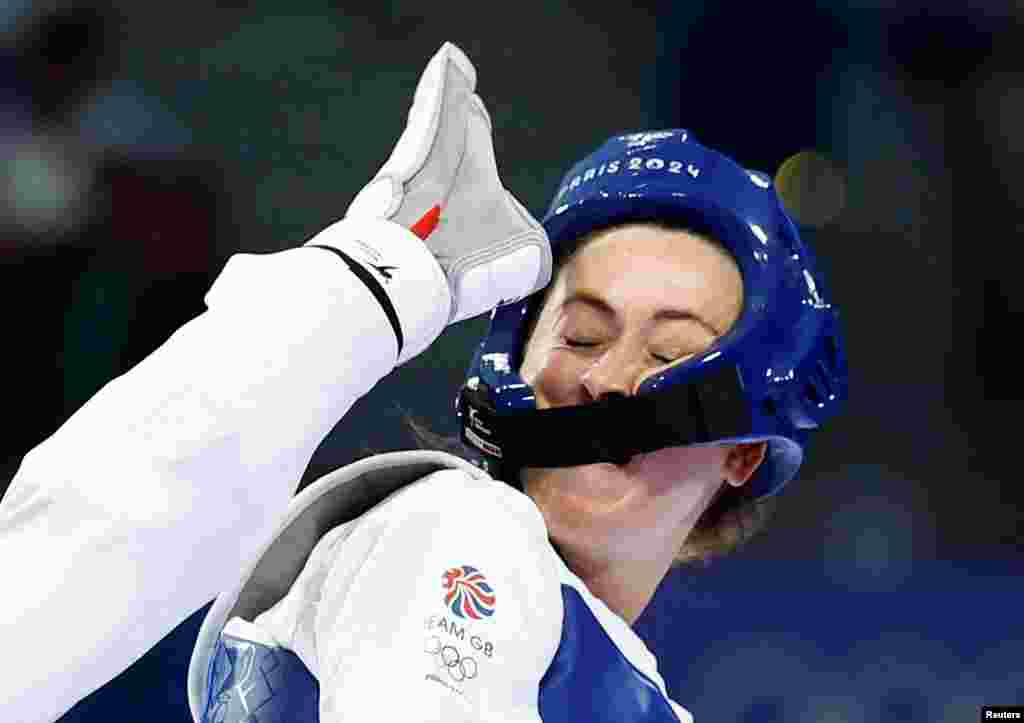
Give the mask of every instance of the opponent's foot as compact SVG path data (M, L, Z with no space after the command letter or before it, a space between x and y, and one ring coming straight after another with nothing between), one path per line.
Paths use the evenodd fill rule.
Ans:
M544 287L550 280L552 263L550 244L541 226L501 184L494 155L490 119L481 98L475 94L476 71L464 53L451 43L445 43L429 62L418 84L407 125L390 157L371 182L358 193L345 216L387 219L410 229L422 238L443 269L452 295L451 323L476 316L502 303L510 303Z

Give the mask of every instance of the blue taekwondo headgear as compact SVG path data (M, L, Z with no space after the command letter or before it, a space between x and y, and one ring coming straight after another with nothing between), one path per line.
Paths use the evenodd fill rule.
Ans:
M590 404L537 410L533 390L519 374L527 333L543 302L544 291L496 309L455 401L464 442L480 452L488 472L518 487L522 467L559 467L600 462L625 463L635 454L689 444L724 444L767 441L768 454L749 482L754 499L774 494L798 472L809 433L838 411L847 394L847 366L837 314L812 255L780 203L769 176L743 168L729 158L696 142L687 130L675 129L615 136L568 171L542 223L551 240L556 264L569 257L584 237L599 229L631 222L655 221L706 233L731 251L744 281L744 304L736 324L703 353L644 379L635 396L608 395Z

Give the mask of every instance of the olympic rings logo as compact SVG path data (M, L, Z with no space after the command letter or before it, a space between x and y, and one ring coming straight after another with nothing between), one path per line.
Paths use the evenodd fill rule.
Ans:
M478 673L478 664L474 658L467 656L462 656L454 646L448 645L443 645L437 636L432 636L426 639L424 649L426 653L433 655L447 670L450 677L457 683L476 678Z

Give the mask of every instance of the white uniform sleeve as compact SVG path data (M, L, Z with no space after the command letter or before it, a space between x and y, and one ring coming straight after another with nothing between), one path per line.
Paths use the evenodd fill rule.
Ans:
M334 545L331 566L316 606L315 637L322 723L398 720L413 723L442 722L539 723L538 700L540 683L559 646L563 611L558 576L540 513L529 498L491 479L474 480L461 471L440 471L405 489L358 521L342 544Z
M395 316L407 341L422 349L444 329L448 316L446 283L439 265L423 244L404 228L382 221L340 222L317 237L317 243L344 248L351 242L389 264L377 293L336 252L304 247L274 254L233 256L206 297L208 311L186 324L138 366L105 386L55 433L27 455L0 505L0 563L5 581L0 610L0 720L34 723L52 722L87 695L119 674L235 577L241 565L259 550L283 513L315 448L355 401L395 367L398 351ZM390 315L383 309L382 294L393 304Z

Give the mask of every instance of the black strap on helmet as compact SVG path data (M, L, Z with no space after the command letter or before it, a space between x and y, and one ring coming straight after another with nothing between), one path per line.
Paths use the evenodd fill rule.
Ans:
M481 386L476 389L464 388L459 400L463 417L462 438L464 442L501 461L503 472L524 467L561 467L604 462L624 464L634 455L669 447L706 442L750 433L752 422L737 368L728 366L709 373L694 383L673 385L653 393L628 397L613 393L591 404L507 413L499 416L489 402L488 390Z

